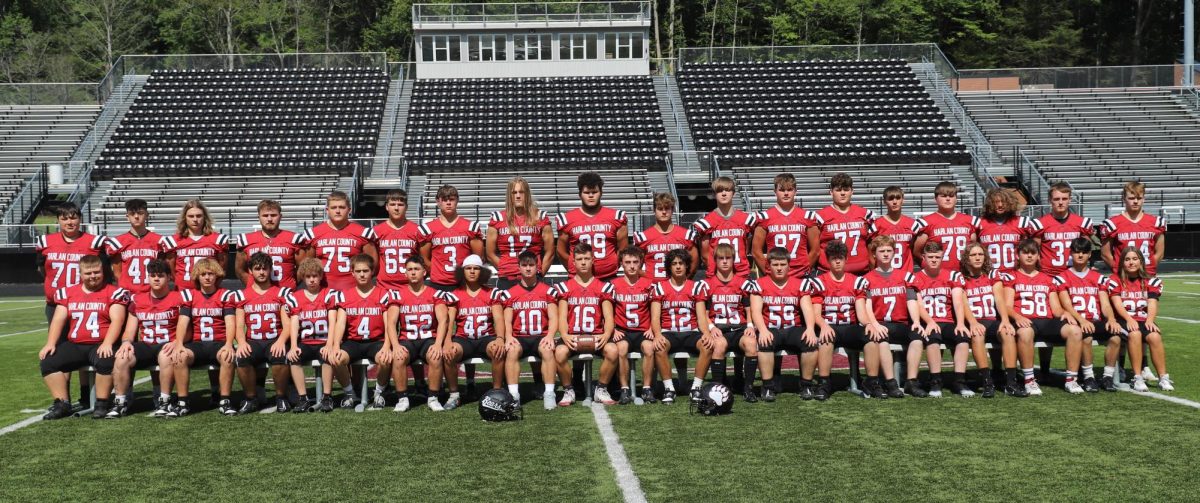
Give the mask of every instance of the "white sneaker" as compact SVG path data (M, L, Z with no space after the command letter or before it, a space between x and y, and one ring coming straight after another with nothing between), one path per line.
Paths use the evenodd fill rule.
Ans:
M427 399L427 404L430 410L436 412L444 411L444 408L436 396L432 396Z
M1076 381L1069 381L1065 383L1064 388L1066 391L1072 394L1081 394L1085 392L1082 386Z
M394 412L403 412L407 411L410 407L409 397L403 397L399 398L394 408Z
M1168 377L1164 377L1160 379L1158 384L1161 390L1166 391L1174 391L1173 381Z
M572 405L575 401L575 394L574 389L566 389L564 392L563 398L559 401L557 405L562 407L566 407Z
M1036 381L1030 381L1025 383L1025 388L1027 393L1031 396L1042 396L1043 393L1040 387Z
M960 396L964 398L970 398L974 397L977 393L965 386L961 389Z
M1134 379L1132 387L1133 390L1139 392L1148 392L1148 387L1144 379L1141 375L1137 375Z
M613 400L607 388L600 385L597 385L594 390L594 394L595 400L605 405L613 405L617 402Z
M555 393L552 391L546 391L543 395L543 404L545 410L552 410L557 407Z
M513 399L517 404L521 404L521 398L519 393L510 393L513 398Z
M383 410L386 406L386 400L382 393L377 392L374 397L368 409L375 410Z
M461 399L459 393L455 392L450 394L446 403L443 410L453 410L459 407L461 403Z
M1154 382L1158 380L1158 378L1153 372L1150 367L1147 366L1142 369L1141 376L1145 381L1150 382Z

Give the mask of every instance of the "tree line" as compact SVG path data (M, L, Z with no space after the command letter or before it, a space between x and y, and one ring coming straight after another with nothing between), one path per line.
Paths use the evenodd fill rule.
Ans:
M678 47L780 45L937 43L958 68L1171 64L1182 54L1182 2L1171 0L653 0L656 37L652 57L669 57ZM121 54L351 52L387 52L389 61L411 61L412 51L411 0L0 0L0 79L6 82L92 82L100 80Z

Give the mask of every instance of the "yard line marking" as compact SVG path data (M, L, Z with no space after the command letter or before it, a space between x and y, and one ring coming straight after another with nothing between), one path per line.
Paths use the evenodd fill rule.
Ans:
M0 334L0 338L4 338L13 336L22 335L39 332L43 332L47 329L44 327L42 328L34 329L21 332L12 333L6 334Z
M631 468L628 459L615 431L612 426L610 418L604 406L600 404L594 403L591 407L594 418L604 443L608 457L616 475L616 480L623 494L625 503L643 503L647 501L645 494L641 489L639 480Z
M38 422L42 421L42 415L36 415L21 421L0 429L0 436L13 432ZM152 377L148 376L136 380L131 384L131 388L138 385L143 384L150 381Z
M42 308L44 306L28 306L26 307L12 308L8 309L4 309L0 310L0 313L25 310Z
M25 300L0 300L0 304L18 303L45 302L44 299L29 299Z
M1144 396L1154 398L1189 407L1200 409L1200 403L1193 401L1177 397L1150 391L1146 392L1137 392L1128 387L1123 386L1117 389L1139 396Z
M1169 292L1169 294L1174 295L1196 296L1200 296L1200 293L1182 292Z
M1174 321L1192 324L1200 324L1200 321L1191 319L1162 316L1161 315L1157 317L1159 318Z

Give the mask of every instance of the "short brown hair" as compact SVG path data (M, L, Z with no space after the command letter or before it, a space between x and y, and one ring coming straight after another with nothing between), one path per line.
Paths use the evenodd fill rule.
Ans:
M769 250L767 254L768 262L782 260L790 262L790 257L789 253L787 249L783 247L774 247Z
M408 193L403 189L392 189L387 192L385 200L388 202L394 201L398 201L403 203L407 205L408 199Z
M958 186L954 182L946 181L942 181L936 185L934 192L935 195L940 196L947 195L956 196L958 192Z
M327 203L333 201L338 200L346 202L348 205L349 201L349 196L345 192L338 190L334 190L329 193L326 199L327 199Z
M453 199L459 199L459 194L457 188L453 186L448 184L444 184L437 190L436 195L436 200Z
M899 196L902 199L905 195L904 189L899 186L892 185L885 188L883 192L883 197L884 201L885 201L895 196Z
M629 246L622 249L619 253L619 257L622 261L624 257L628 256L637 258L640 262L644 262L645 252L643 249L637 246Z
M853 189L853 178L849 175L845 173L837 173L830 178L830 190L849 189Z
M1064 193L1070 195L1073 191L1073 187L1069 183L1062 181L1058 181L1051 185L1047 193L1052 196L1053 192L1059 192Z
M715 246L713 253L714 258L722 256L731 256L729 257L735 256L736 250L731 243L725 242L720 242Z
M786 190L787 189L796 188L795 176L790 173L782 173L774 177L773 184L774 189L778 190L782 189Z
M79 258L78 264L81 269L85 267L102 266L102 261L99 256L93 255L86 255Z
M661 207L669 207L674 209L676 202L676 198L669 193L664 192L660 192L653 195L654 208L657 209Z
M895 249L895 239L888 235L881 234L871 239L871 240L868 244L868 251L873 254L879 247L887 246Z
M732 191L736 191L736 184L734 180L727 176L720 176L711 182L711 190L715 193L727 190Z
M944 249L940 242L933 240L927 241L922 249L922 254L936 253L940 254L944 252Z
M267 209L271 209L276 211L282 213L281 205L278 201L269 199L264 199L259 202L257 206L257 212L260 213Z
M575 254L583 254L581 253L593 254L593 247L588 243L580 241L572 248L572 253Z
M369 268L374 269L375 265L375 259L370 255L364 253L360 253L352 257L350 261L352 270L355 265L362 264L367 264Z
M1131 181L1124 184L1122 191L1122 197L1128 195L1145 196L1146 187L1144 183L1139 181Z

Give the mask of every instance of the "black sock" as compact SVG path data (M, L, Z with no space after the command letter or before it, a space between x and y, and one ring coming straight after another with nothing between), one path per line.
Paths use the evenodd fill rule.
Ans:
M221 400L228 400L231 398L227 395L220 395L219 398Z
M992 383L993 379L991 375L990 369L981 369L980 374L981 380L985 383Z
M408 391L406 390L402 391L399 391L398 394L398 398L408 398Z
M745 381L747 387L752 387L758 368L758 359L754 358L748 357L744 359L743 370L744 381Z

